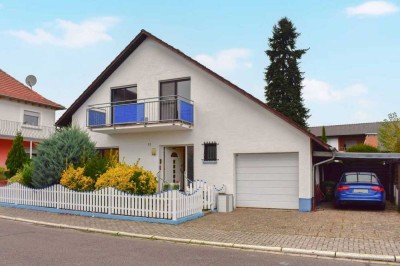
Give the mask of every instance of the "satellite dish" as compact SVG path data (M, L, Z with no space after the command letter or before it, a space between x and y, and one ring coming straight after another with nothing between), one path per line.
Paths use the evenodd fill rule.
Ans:
M26 84L32 89L32 88L37 82L37 78L33 75L28 75L25 80Z

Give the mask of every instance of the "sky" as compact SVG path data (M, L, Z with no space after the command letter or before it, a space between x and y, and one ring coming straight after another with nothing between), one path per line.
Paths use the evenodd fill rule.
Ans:
M45 97L68 107L142 29L146 30L199 61L264 102L264 72L269 63L265 51L268 47L268 39L272 34L272 27L281 18L286 16L293 22L301 35L297 43L297 48L310 48L301 60L300 69L304 72L303 93L306 107L310 109L311 116L308 121L310 126L381 121L391 112L399 112L400 84L400 0L381 1L343 0L327 1L313 0L213 1L112 1L92 0L48 1L0 0L0 68L24 83L26 75L33 74L39 79L34 89ZM58 111L57 118L63 113Z

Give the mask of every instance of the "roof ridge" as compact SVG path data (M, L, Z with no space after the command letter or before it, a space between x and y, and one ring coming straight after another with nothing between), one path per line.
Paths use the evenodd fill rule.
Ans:
M311 126L309 127L312 128L324 127L341 126L353 125L357 125L372 124L381 123L384 121L377 121L375 122L370 122L354 123L338 124L327 125Z
M49 102L49 104L41 103L42 102L37 102L30 100L22 98L14 97L6 94L2 94L0 91L0 95L2 95L11 98L15 98L29 102L31 102L59 108L60 109L65 109L65 107L55 102L50 100L43 96L41 94L30 88L18 80L2 69L0 69L1 74L2 73L9 78L14 82L21 86L25 89L28 90L29 93L33 93L42 100Z

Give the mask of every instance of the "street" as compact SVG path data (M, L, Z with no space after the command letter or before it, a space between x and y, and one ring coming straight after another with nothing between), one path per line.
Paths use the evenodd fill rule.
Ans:
M53 228L10 221L0 219L0 265L7 265L190 265L322 265L326 266L335 265L368 265L370 264L350 261L296 256L274 254L262 252L249 251L172 243L160 241L129 238Z

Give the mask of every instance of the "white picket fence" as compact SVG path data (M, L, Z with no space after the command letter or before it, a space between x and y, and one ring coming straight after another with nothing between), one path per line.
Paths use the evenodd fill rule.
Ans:
M203 209L208 210L212 210L216 208L217 199L219 191L220 192L225 192L225 188L224 184L219 190L215 186L209 185L205 181L201 180L196 180L192 182L186 187L186 192L190 194L201 189L201 190L203 194Z
M136 195L127 193L110 187L90 192L79 192L68 189L60 185L55 185L41 189L34 189L26 187L18 183L12 183L11 185L0 187L0 202L5 203L36 206L61 209L80 211L101 213L121 215L143 217L175 220L195 214L202 213L203 205L203 188L192 190L192 193L182 193L176 190L162 192L157 194L149 195Z

